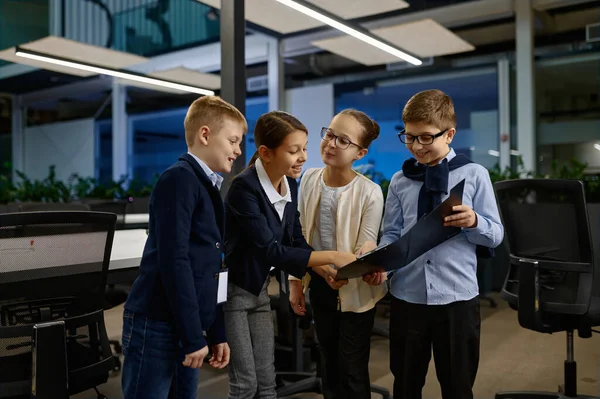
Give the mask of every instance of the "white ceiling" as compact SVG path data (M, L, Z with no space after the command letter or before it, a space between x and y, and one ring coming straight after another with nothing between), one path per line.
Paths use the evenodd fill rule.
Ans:
M245 20L282 34L286 34L324 26L322 22L318 21L274 0L245 0ZM310 2L344 19L351 19L373 15L401 9L410 6L405 0L308 0ZM196 0L218 9L222 0Z
M475 47L432 19L425 19L393 26L370 30L373 34L384 39L392 44L421 58L460 53L474 50ZM342 36L323 40L312 41L311 44L320 48L368 66L399 62L398 58L390 54L350 36Z
M199 72L181 67L171 69L157 72L149 73L148 76L173 81L191 86L200 87L212 90L218 90L221 86L221 80L220 75L204 73Z
M74 61L115 69L125 69L141 63L146 63L148 59L140 56L74 41L59 37L49 36L39 40L21 45L22 48ZM220 88L220 75L203 73L180 67L167 70L153 72L146 75L154 78L163 79L187 85L215 90ZM95 73L16 56L14 47L0 52L0 59L16 63L24 64L47 70L85 77L95 75ZM173 91L152 85L122 79L123 83L130 85L164 91Z

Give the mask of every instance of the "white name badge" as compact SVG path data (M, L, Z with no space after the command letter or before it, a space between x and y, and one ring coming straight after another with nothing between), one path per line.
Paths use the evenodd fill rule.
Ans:
M218 283L217 300L217 304L219 304L223 303L227 301L228 276L228 271L227 269L218 273Z

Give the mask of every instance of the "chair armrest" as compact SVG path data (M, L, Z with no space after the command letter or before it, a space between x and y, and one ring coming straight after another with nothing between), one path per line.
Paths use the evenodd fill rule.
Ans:
M539 265L537 260L525 258L519 258L518 272L519 276L518 309L518 317L520 325L525 328L537 331L544 332L544 323L543 323L540 299Z

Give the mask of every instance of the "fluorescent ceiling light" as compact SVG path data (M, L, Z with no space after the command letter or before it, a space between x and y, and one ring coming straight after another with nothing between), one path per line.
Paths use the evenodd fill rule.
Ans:
M53 56L24 49L16 46L15 55L34 60L62 66L91 72L99 74L107 75L119 78L177 90L205 95L214 95L214 91L160 79L149 77L145 75L122 71L73 61L54 57Z
M352 27L345 23L331 14L323 10L317 11L316 7L302 0L276 0L279 2L302 13L360 40L393 55L414 65L421 65L422 61L415 57L393 46L388 44L381 39L377 38L369 32L358 27Z

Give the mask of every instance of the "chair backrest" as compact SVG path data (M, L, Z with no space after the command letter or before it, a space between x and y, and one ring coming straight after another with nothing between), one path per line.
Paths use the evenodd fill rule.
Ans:
M123 200L105 201L88 200L86 203L91 211L104 212L108 212L113 213L117 215L117 224L116 222L117 229L122 229L125 224L125 218L127 210L128 201Z
M519 179L495 183L495 190L510 250L510 268L503 289L502 296L510 303L519 307L519 320L524 327L540 331L559 329L565 326L551 326L543 316L544 313L563 315L584 315L588 310L591 298L594 276L594 254L583 185L580 181L572 180L542 179Z
M88 389L106 382L113 361L105 329L103 315L103 299L114 234L116 215L109 213L71 211L67 212L36 212L0 214L0 369L0 398L25 394L31 389L32 349L31 341L33 326L37 323L64 319L67 329L66 341L69 370L69 392L73 394Z
M25 212L0 215L0 301L24 297L31 299L64 296L92 295L104 293L114 234L116 216L110 213L71 211L63 212Z
M86 211L90 210L89 206L85 204L81 203L70 202L66 203L49 203L34 202L30 203L23 203L19 204L19 211L22 212L50 211Z

